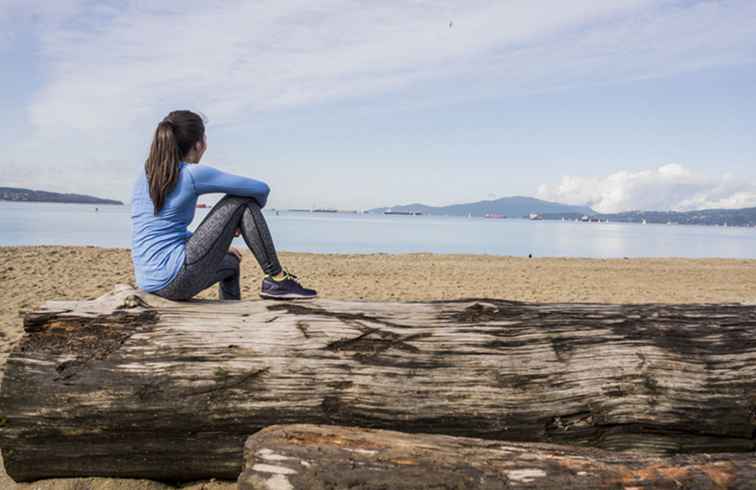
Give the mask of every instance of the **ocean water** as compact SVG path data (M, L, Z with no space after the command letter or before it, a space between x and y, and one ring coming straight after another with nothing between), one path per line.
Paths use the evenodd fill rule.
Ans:
M636 257L691 257L756 258L756 228L701 226L571 222L424 216L398 216L294 212L266 210L265 214L277 248L283 251L330 253L398 253L419 252L521 256L547 256L607 258ZM130 247L130 206L120 206L44 203L0 202L0 246L15 245L91 245L105 247ZM198 209L190 229L194 230L210 209ZM244 247L243 239L237 238L234 245Z

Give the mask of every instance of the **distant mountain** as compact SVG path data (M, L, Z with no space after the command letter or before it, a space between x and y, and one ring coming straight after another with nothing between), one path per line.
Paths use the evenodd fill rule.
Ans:
M117 205L123 205L122 201L101 198L85 195L66 193L58 193L20 188L6 187L0 187L0 201L35 202L81 203L90 204Z
M419 212L424 214L460 216L483 216L487 214L498 214L514 218L526 217L532 213L542 214L551 213L570 213L584 215L592 215L597 214L590 207L569 205L545 201L529 197L515 196L491 200L478 201L478 202L437 207L429 206L419 203L389 207L370 209L370 213L382 213L388 210L396 212Z

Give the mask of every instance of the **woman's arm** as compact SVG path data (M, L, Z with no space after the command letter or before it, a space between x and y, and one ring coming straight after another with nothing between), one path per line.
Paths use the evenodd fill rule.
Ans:
M265 206L270 190L269 186L264 182L224 172L210 166L202 164L203 165L191 165L188 169L193 180L195 191L198 194L215 193L224 193L247 197L253 197L262 209Z

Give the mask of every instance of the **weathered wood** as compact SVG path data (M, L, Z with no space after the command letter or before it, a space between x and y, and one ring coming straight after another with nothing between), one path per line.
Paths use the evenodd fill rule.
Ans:
M421 303L378 303L319 300L311 302L215 301L170 302L123 287L95 301L53 302L25 317L25 334L9 358L0 397L0 411L5 421L0 438L8 474L18 480L68 476L114 476L177 480L238 477L245 437L266 426L285 423L324 423L497 439L553 442L653 452L716 452L753 451L756 418L756 305L652 305L528 304L491 300Z
M715 489L750 490L756 488L756 458L753 454L736 453L682 455L660 458L636 454L549 444L504 442L480 439L332 426L298 425L269 426L247 439L244 450L244 468L238 479L239 490L386 490L436 489L441 490L496 490L509 488L548 490L581 489L586 490L623 489L628 490L665 489L711 490Z

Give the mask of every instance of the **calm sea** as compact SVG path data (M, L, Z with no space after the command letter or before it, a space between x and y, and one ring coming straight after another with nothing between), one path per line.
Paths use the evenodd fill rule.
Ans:
M756 258L756 228L598 223L420 216L397 216L265 211L278 250L287 251L334 253L393 253L420 252L528 256L564 256L606 258L631 257L705 257ZM104 247L130 247L130 206L102 206L71 204L0 202L0 245L92 245ZM196 227L209 210L198 209L191 230ZM244 245L240 237L234 243L240 247Z

